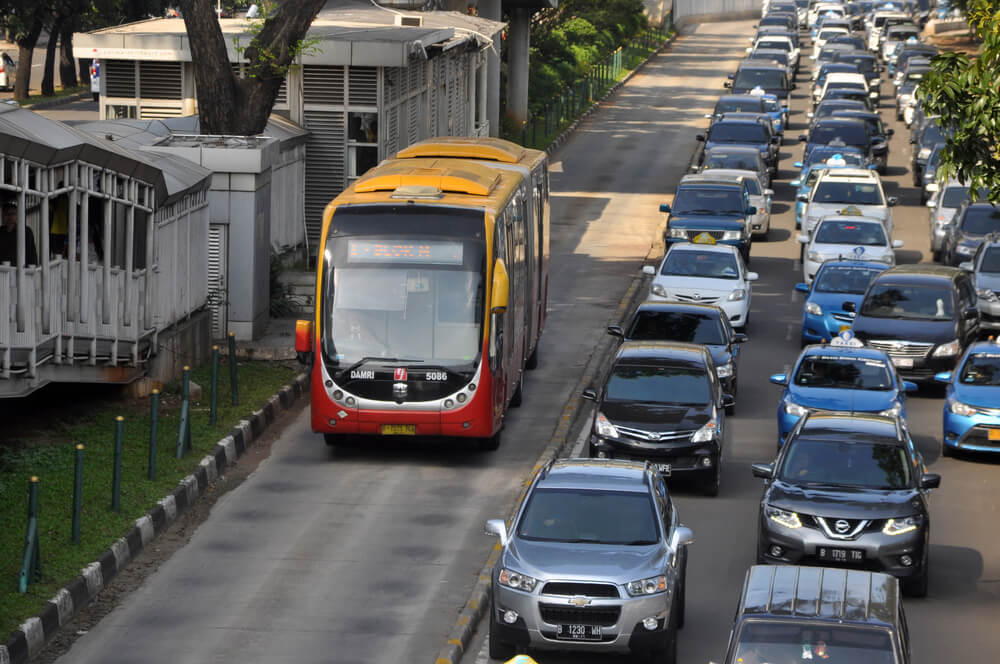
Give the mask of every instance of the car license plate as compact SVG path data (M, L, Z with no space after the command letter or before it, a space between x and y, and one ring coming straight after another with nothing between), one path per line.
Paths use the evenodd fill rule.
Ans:
M558 637L563 639L576 640L601 640L601 627L592 625L569 624L571 625L561 625L559 629Z
M864 551L857 549L845 549L839 548L817 547L817 553L820 560L847 563L859 563L864 561Z
M669 477L672 471L671 468L671 464L657 463L656 462L655 466L658 471L665 477ZM1000 429L998 429L996 433L1000 434Z
M382 435L415 435L415 424L382 424L380 430Z
M988 441L1000 441L1000 429L988 429Z
M892 357L891 359L894 366L901 368L913 368L913 359L904 357Z
M840 325L839 328L838 333L842 333L843 332L851 329L851 325Z

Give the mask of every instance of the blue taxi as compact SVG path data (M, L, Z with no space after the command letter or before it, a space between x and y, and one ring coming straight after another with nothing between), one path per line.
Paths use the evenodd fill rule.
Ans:
M801 344L825 343L851 327L855 311L860 306L868 286L874 277L889 267L887 263L863 260L836 260L823 262L811 284L797 283L794 289L807 294L803 309L801 335Z
M947 384L945 404L943 410L943 433L942 456L950 456L959 450L982 452L1000 452L1000 345L993 340L973 343L957 365L957 371L937 373L934 379Z
M833 339L830 344L808 346L803 350L790 374L781 373L770 376L770 382L784 387L777 409L778 445L779 449L798 421L806 413L820 411L834 411L850 413L866 413L905 418L904 393L918 389L914 383L900 380L886 352L863 346L848 330Z
M796 194L795 215L796 229L801 228L807 202L800 200L801 196L808 196L821 171L830 168L848 167L863 168L866 161L865 157L861 151L853 148L835 147L817 147L812 150L806 162L795 162L794 166L801 169L800 176L789 183L797 189Z
M782 106L780 99L774 94L766 93L762 87L757 86L747 94L762 97L764 108L764 112L770 117L773 131L780 136L783 136L784 130L788 123L788 113L787 108Z

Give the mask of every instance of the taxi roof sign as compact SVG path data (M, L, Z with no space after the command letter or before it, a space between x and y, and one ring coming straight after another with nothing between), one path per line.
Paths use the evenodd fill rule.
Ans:
M832 339L829 345L837 347L847 347L858 348L863 347L863 343L854 336L852 330L845 330Z
M834 167L847 167L847 162L843 155L839 153L837 153L826 159L824 163L829 166Z
M748 94L756 96L760 96L765 94L764 89L759 85L751 89Z
M506 661L505 664L539 664L533 658L527 655L518 655Z
M838 214L848 216L861 216L862 212L857 206L851 205L838 211Z

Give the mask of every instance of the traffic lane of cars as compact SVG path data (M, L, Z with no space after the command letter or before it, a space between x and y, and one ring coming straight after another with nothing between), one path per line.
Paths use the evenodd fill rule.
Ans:
M740 361L741 395L738 412L730 421L730 433L724 461L721 496L713 499L699 497L694 486L677 483L674 495L685 521L695 532L688 568L687 620L679 641L679 661L701 663L719 659L730 627L729 613L734 607L746 567L752 563L761 483L750 476L750 462L773 460L776 429L774 414L781 388L764 386L769 374L789 369L797 357L803 295L794 293L793 285L802 278L794 236L794 191L787 181L799 172L790 164L801 155L801 147L785 143L776 182L770 241L753 243L753 269L762 276L755 286L753 309L757 314L747 332L751 340ZM906 601L915 663L929 662L953 656L980 657L991 651L982 635L993 633L982 601L992 596L982 579L998 577L995 534L977 525L980 513L995 514L998 503L986 489L995 469L989 459L939 459L942 390L931 386L908 398L910 430L932 471L943 474L942 488L932 497L931 566L930 597ZM907 249L897 250L897 263L912 263L930 260L926 207L919 206L919 193L910 183L908 130L893 118L891 102L880 111L885 121L895 128L884 185L887 194L900 197L900 205L893 209L896 239L903 239ZM792 101L791 134L804 130L807 99L803 92L805 76L800 75ZM545 653L545 663L616 661L605 658Z

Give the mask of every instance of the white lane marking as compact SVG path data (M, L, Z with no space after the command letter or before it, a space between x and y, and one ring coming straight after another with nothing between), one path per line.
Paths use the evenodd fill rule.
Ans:
M589 434L590 427L587 424L587 418L585 418L583 427L581 429L570 455L572 457L578 457L581 455L583 447Z
M483 645L480 651L477 653L475 661L476 664L486 664L490 661L488 653L489 640L489 636L487 635L483 642Z

